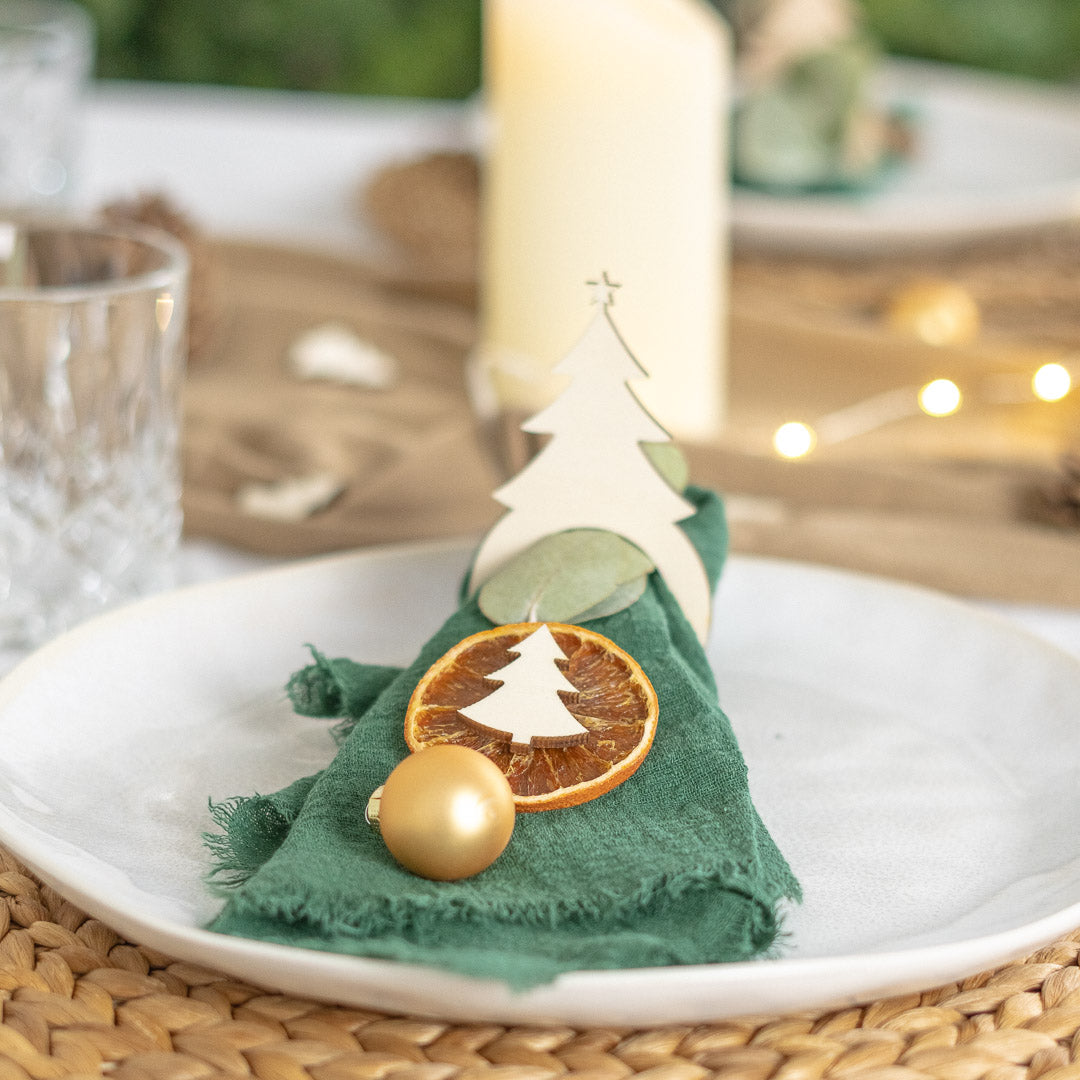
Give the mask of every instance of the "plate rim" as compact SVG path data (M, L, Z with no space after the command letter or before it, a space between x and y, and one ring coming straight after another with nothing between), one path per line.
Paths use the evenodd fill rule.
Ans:
M1075 221L1080 217L1080 170L1072 180L1050 180L1024 187L1028 197L1021 203L996 197L972 202L971 195L960 189L931 203L912 197L898 200L896 209L883 220L873 218L874 207L891 196L890 185L855 196L777 196L734 186L731 199L731 227L735 243L750 250L812 254L876 254L885 245L891 250L915 250ZM1005 73L922 59L890 55L882 59L875 78L875 94L885 100L901 99L918 87L931 110L935 95L946 95L952 100L967 99L988 107L996 100L1011 109L1036 109L1080 121L1080 97L1064 86Z

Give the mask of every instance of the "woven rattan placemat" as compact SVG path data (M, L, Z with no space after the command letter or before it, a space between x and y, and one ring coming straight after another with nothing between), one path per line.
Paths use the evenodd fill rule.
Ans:
M1017 963L923 992L828 1012L724 1020L706 1025L634 1029L463 1025L348 1008L273 993L125 941L105 924L88 917L0 850L0 1080L48 1080L61 1077L170 1080L257 1076L266 1080L527 1080L615 1080L632 1075L655 1080L699 1080L714 1075L746 1080L815 1080L821 1076L849 1080L1076 1080L1080 1074L1080 929Z

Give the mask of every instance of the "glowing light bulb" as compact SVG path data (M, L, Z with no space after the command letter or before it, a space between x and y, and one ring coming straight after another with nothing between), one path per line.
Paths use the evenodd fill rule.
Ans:
M936 379L922 387L918 396L919 407L930 416L943 417L953 414L958 410L962 402L962 396L958 386L949 379Z
M812 428L800 422L787 422L780 426L775 433L773 439L773 445L776 452L784 458L793 459L803 457L813 449L816 442L816 437Z
M1043 365L1036 371L1032 379L1032 389L1036 397L1047 402L1058 401L1065 397L1071 389L1071 374L1061 363L1051 362Z

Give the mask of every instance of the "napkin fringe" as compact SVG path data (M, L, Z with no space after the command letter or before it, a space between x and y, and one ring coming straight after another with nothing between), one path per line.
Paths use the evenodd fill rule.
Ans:
M484 927L496 922L525 929L548 930L573 922L601 927L632 926L644 912L658 912L691 898L696 890L715 899L717 889L746 900L753 912L734 951L744 959L776 952L784 933L782 912L758 898L762 883L760 866L748 867L728 859L718 859L707 866L695 866L644 878L632 894L599 888L588 895L539 903L516 897L512 903L488 895L480 905L470 896L455 894L452 883L427 896L388 896L378 908L357 913L353 897L345 896L317 897L305 891L253 902L242 892L230 896L234 916L307 925L313 938L334 942L327 949L379 954L379 940L435 939L448 917L462 925ZM234 894L267 860L286 837L292 822L273 797L256 794L209 804L211 816L220 832L203 835L215 864L207 879L218 895ZM695 956L686 956L658 937L650 950L655 964L695 962ZM798 884L788 875L770 881L770 893L796 903L801 899ZM346 943L353 942L358 948L349 951Z
M537 949L537 935L551 929L566 933L568 922L559 923L556 912L515 906L504 910L514 918L499 929L490 945L485 945L485 932L497 924L498 906L486 913L463 908L462 931L473 936L467 949L443 940L444 919L452 903L421 907L397 903L386 919L339 917L327 910L313 911L308 896L280 897L270 904L249 904L240 894L224 921L210 927L228 933L232 925L257 926L263 939L327 951L426 965L435 964L471 977L497 977L519 992L548 982L566 970L566 963ZM706 963L750 961L779 955L786 932L781 907L765 904L744 890L733 890L750 908L747 918L729 918L724 926L707 928L711 936L730 934L719 953L711 953L702 939L674 938L633 925L640 914L627 899L609 908L585 905L589 917L580 919L580 948L575 951L578 971L626 968L627 935L631 938L635 967L660 967ZM709 891L709 879L687 880L670 893L657 882L646 884L641 892L650 892L654 902L647 909L659 924L694 887L703 891L702 907L715 905L716 891ZM505 952L515 949L514 941L526 947L508 969ZM278 938L283 919L292 930Z
M276 849L276 843L267 853L263 847L237 841L240 832L234 833L229 826L237 813L257 802L269 803L263 796L257 794L249 797L237 796L221 802L209 801L208 806L210 816L220 832L203 831L202 839L212 858L213 867L206 877L206 881L213 891L219 895L243 885L258 868L264 858Z
M212 858L213 865L205 880L215 895L225 895L242 886L276 851L285 838L295 818L295 813L287 810L287 803L283 798L256 793L251 795L240 795L218 802L208 801L209 813L218 831L202 833L202 839ZM311 788L318 776L310 776L297 781L285 790L291 794Z

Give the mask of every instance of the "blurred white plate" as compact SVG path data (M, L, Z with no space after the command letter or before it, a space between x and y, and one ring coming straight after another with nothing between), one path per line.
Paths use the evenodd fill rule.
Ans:
M1074 220L1080 215L1080 89L1054 87L950 66L892 59L882 65L878 99L908 107L916 114L916 155L878 188L859 195L811 195L785 198L737 189L733 197L732 218L735 242L746 247L828 252L870 253L968 239L1027 227Z
M784 958L750 963L571 974L546 987L517 996L495 982L216 935L200 929L215 908L201 881L209 865L199 835L209 824L206 799L274 789L321 767L333 753L324 722L292 716L280 687L307 658L304 643L375 662L407 662L450 610L469 551L459 545L382 550L298 564L166 594L91 622L33 655L0 685L0 841L71 899L133 940L281 991L349 1004L475 1021L645 1025L836 1005L933 985L1015 958L1080 924L1080 662L990 616L927 592L843 573L766 560L733 558L719 596L711 658L748 761L756 804L805 887L805 904L789 914Z

